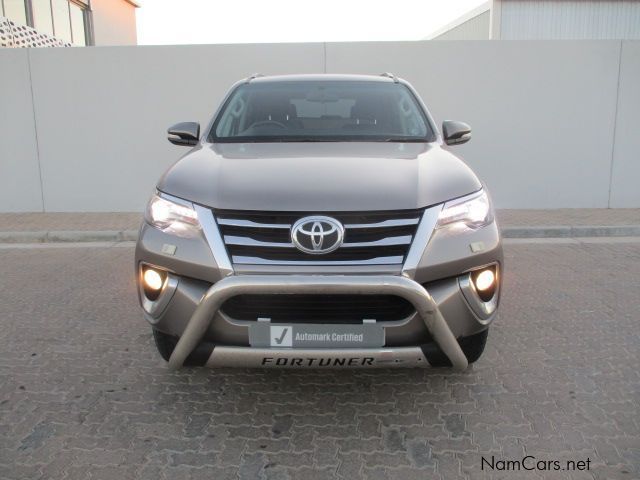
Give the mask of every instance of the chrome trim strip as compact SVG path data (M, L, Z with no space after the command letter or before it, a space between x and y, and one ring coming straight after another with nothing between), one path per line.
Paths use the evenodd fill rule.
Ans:
M269 260L258 257L240 256L235 255L232 257L234 264L263 265L271 265L320 266L343 265L341 266L356 265L385 265L402 264L403 256L378 257L366 260L351 260L335 261L311 260L307 261L287 260Z
M396 219L386 220L381 222L366 224L344 224L345 229L355 229L378 228L391 227L413 225L417 224L420 220L420 216L415 218L407 219Z
M212 212L209 208L194 204L194 208L206 239L210 247L213 256L222 277L233 274L233 268L217 224Z
M363 242L343 243L341 248L346 247L356 248L357 247L367 247L384 246L405 245L410 244L412 240L411 234L406 236L387 237L379 240L367 242Z
M416 282L406 277L386 275L355 275L351 276L311 275L248 275L244 276L229 276L212 285L206 293L192 315L169 360L169 367L173 369L180 368L185 360L198 345L211 323L214 315L228 298L247 293L262 294L304 294L308 293L337 294L351 293L360 294L388 294L401 296L413 304L417 312L421 317L434 340L449 359L455 368L462 370L468 366L468 361L433 298L426 289Z
M294 243L269 242L257 240L250 237L226 235L224 237L224 241L226 245L254 246L280 248L295 248ZM349 248L368 247L383 246L406 245L411 243L412 238L411 234L406 236L389 237L382 239L369 242L363 242L343 243L340 248Z
M264 241L256 240L252 238L248 237L224 235L224 241L226 245L253 246L265 247L282 248L294 248L293 243L268 242Z
M273 224L259 223L249 220L235 219L221 218L217 219L218 224L223 225L240 227L263 228L267 228L290 229L292 224Z
M345 229L355 229L378 228L403 226L419 224L420 217L415 218L407 219L393 219L375 223L363 224L344 224ZM292 224L276 224L260 223L249 220L228 218L218 218L217 220L218 224L223 225L241 227L266 228L271 228L290 229Z
M191 208L195 207L194 206L192 202L183 199L163 192L157 189L156 193L158 196L174 203Z
M241 347L216 346L206 364L207 367L215 368L226 367L255 368L255 367L278 368L371 368L412 367L426 367L430 365L419 347L404 347L369 349L280 349Z
M425 209L421 219L412 244L407 255L403 268L403 275L409 278L414 278L417 267L430 240L437 223L440 212L444 204L440 204L435 206Z

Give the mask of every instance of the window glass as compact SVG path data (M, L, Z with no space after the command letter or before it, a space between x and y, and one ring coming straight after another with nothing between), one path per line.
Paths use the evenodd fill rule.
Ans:
M291 103L295 106L298 116L310 118L320 118L323 116L330 116L348 118L355 103L355 99L339 99L333 102L327 103L316 102L305 99L291 99Z
M55 36L58 38L70 43L72 41L70 20L69 13L69 5L68 0L52 0L54 26Z
M4 0L4 16L17 24L23 25L27 25L26 16L25 4L24 0Z
M232 94L214 123L211 139L219 142L354 141L431 141L432 133L424 112L412 93L404 84L384 81L339 80L263 81L258 80L238 87Z
M41 33L49 34L53 36L53 24L50 0L31 0L32 2L34 24L34 28Z
M71 20L73 43L79 46L86 46L84 13L82 8L74 3L70 3L70 8Z

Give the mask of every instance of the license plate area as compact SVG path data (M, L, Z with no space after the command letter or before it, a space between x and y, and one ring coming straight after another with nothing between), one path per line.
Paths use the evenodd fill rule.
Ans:
M381 325L374 322L358 324L288 324L272 323L268 321L259 321L249 326L249 342L252 347L273 348L372 348L384 347L385 342L385 334L384 329Z

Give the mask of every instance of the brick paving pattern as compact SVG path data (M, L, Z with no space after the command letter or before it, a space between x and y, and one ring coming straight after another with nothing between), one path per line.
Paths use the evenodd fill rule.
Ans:
M142 320L135 293L131 247L0 249L0 479L325 479L378 479L533 478L640 479L640 295L640 243L507 244L504 295L498 320L492 328L485 356L469 370L460 374L449 370L303 371L185 369L170 373L153 348L149 326ZM532 454L536 459L591 460L589 472L482 472L481 457L498 459L513 461Z
M14 231L18 232L31 231L110 231L137 230L142 220L142 213L0 213L0 232L7 232Z
M530 227L560 225L579 226L611 226L640 225L640 209L588 209L524 210L503 209L496 212L501 227L526 226Z

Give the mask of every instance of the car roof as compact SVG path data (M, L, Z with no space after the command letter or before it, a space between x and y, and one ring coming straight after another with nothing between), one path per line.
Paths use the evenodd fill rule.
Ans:
M395 78L391 76L379 75L338 74L295 74L291 75L271 75L269 76L255 75L246 79L252 82L261 83L276 82L299 81L361 81L384 82L394 82Z

